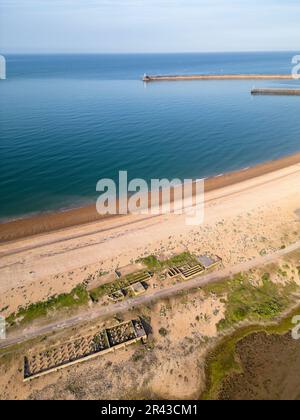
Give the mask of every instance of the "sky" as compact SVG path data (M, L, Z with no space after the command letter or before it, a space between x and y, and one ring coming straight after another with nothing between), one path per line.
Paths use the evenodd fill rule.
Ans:
M178 52L253 51L276 51L281 50L296 51L300 49L300 0L295 0L0 0L0 53L103 53Z

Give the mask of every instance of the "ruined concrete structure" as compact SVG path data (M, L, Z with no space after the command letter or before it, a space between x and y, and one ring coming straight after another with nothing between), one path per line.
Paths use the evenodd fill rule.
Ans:
M181 266L173 266L168 268L167 275L172 278L179 276L186 280L193 277L199 275L208 270L216 267L222 262L221 258L217 257L213 257L208 255L202 255L196 258L199 264L195 263L191 263L185 264Z
M221 258L217 256L213 256L206 254L205 254L197 257L197 259L202 266L207 270L213 268L214 268L219 265L222 261L222 259Z
M178 267L178 266L171 267L168 271L168 276L171 277L181 276L182 278L187 279L200 274L204 271L204 269L200 264L192 266L193 265L187 264L186 265Z
M37 353L31 353L24 357L24 382L59 370L96 357L140 341L145 343L147 336L141 320L131 320L100 331L96 334L92 334L85 336L79 336L71 340L49 348Z
M132 284L109 295L108 296L109 300L114 301L112 302L117 302L121 301L127 297L135 297L145 293L148 287L148 283L144 281L142 282L137 282Z

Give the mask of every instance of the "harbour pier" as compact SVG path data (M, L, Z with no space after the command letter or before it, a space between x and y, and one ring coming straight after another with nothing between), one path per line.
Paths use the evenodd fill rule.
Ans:
M166 81L180 81L203 80L294 80L292 75L273 74L275 75L267 74L226 74L223 75L219 74L210 74L204 75L206 74L194 75L149 75L145 74L143 78L143 82Z
M252 89L251 94L254 95L269 95L288 96L300 96L300 89L291 89L273 88L254 88L256 89Z

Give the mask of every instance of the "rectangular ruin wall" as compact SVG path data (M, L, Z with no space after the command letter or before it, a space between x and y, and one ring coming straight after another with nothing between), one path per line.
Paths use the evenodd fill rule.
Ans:
M103 330L96 334L92 334L85 336L79 336L74 339L49 348L37 353L31 353L24 357L24 381L30 380L50 373L69 366L97 357L106 353L139 341L146 341L147 335L140 320L131 320Z

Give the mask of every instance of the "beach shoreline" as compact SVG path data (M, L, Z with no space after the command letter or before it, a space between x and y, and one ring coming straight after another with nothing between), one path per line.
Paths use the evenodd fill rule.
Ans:
M106 221L110 219L123 218L127 216L121 215L98 215L95 205L87 205L87 206L60 211L43 213L37 215L0 223L0 243L3 243L26 238L36 235L48 233L97 222ZM300 152L282 158L270 161L247 168L205 179L205 191L206 193L226 187L280 170L296 164L300 163Z

